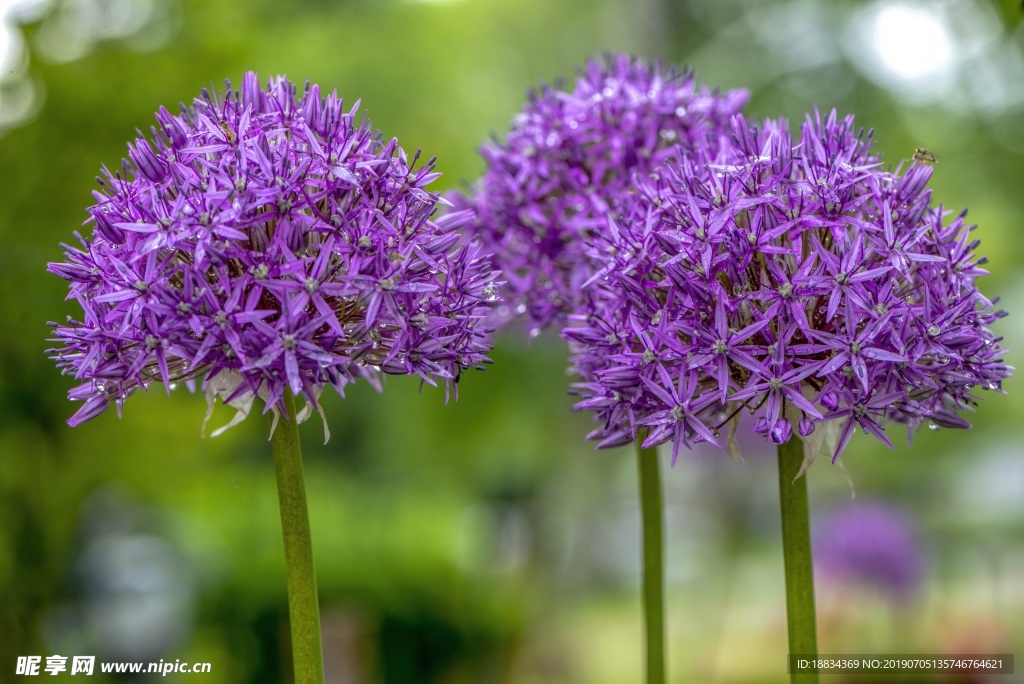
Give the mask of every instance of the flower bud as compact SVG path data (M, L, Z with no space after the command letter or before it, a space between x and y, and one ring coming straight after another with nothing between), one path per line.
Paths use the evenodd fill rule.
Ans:
M805 415L800 421L798 427L799 434L803 437L809 436L815 430L815 422Z
M788 419L780 418L771 429L769 437L773 443L780 445L788 442L792 435L792 424Z

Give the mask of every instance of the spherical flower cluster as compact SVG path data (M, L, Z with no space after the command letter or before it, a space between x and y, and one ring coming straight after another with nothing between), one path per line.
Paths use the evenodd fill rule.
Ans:
M571 92L551 86L531 94L526 108L515 118L505 141L488 144L481 150L488 166L472 197L455 200L475 207L478 216L472 230L496 256L496 264L507 281L502 297L512 309L499 325L525 313L532 334L553 322L561 324L574 305L581 285L592 273L584 254L584 243L591 232L604 230L609 216L618 215L620 201L627 193L634 173L647 173L666 159L672 150L713 144L728 126L729 117L740 110L748 97L746 91L733 91L720 95L697 85L691 72L678 72L625 56L608 56L588 62Z
M784 121L750 127L739 115L732 123L732 142L718 150L684 151L646 177L638 177L631 213L604 234L592 237L588 258L600 264L577 315L563 333L573 346L573 367L580 376L578 408L596 411L600 427L590 436L604 446L622 445L642 434L645 447L673 440L675 452L694 441L719 442L722 427L735 429L741 409L754 414L753 429L777 444L787 442L795 431L816 445L833 430L833 457L840 455L857 426L892 447L884 428L891 421L908 424L910 434L923 423L964 429L970 425L957 412L974 407L979 389L997 390L1012 369L1002 363L1000 343L987 326L1002 315L978 290L974 281L985 272L963 212L949 220L941 205L933 206L926 184L933 168L916 162L906 170L884 170L871 149L870 134L855 130L852 116L840 121L835 114L809 116L795 145Z
M298 97L294 85L279 77L262 89L255 74L247 73L240 88L219 96L206 93L176 116L161 107L151 140L137 138L119 173L105 172L90 210L93 234L66 248L66 262L50 264L49 270L70 281L70 296L82 306L83 318L56 327L56 340L63 345L50 351L62 370L82 382L68 396L85 402L68 424L79 425L149 384L202 381L207 392L246 410L258 394L269 409L282 406L286 389L314 405L325 384L339 391L359 376L375 381L377 372L418 375L425 382L457 380L462 370L486 362L487 335L483 325L496 297L496 276L477 244L464 244L455 230L467 220L465 212L430 219L442 200L426 188L437 176L432 161L417 165L419 154L409 157L393 140L386 143L355 116L358 104L346 112L336 93L324 98L314 85Z
M911 598L923 579L925 560L923 551L919 544L917 527L907 513L894 506L873 502L852 504L828 513L815 526L813 545L815 553L815 566L820 574L838 582L861 584L876 588L893 601L905 601Z

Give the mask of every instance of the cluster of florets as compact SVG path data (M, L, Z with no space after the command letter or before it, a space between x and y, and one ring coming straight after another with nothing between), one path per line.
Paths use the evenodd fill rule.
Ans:
M281 406L286 389L315 405L324 385L342 389L359 376L375 381L377 372L415 374L427 382L457 380L461 370L481 364L489 347L483 325L496 297L496 276L477 244L464 244L455 229L467 220L463 212L431 220L441 199L425 188L436 178L432 160L418 166L418 153L409 158L394 140L386 143L355 116L358 104L346 112L336 93L324 98L313 85L300 98L287 79L273 79L265 90L250 72L239 89L201 98L176 116L161 107L151 141L140 134L118 174L105 173L90 209L93 235L66 249L67 262L50 264L50 271L70 280L70 296L82 305L84 318L56 327L56 340L64 346L50 351L64 371L83 383L68 395L85 403L68 423L78 425L152 382L204 381L204 386L228 401L259 395L269 408Z
M629 190L634 173L647 174L676 150L713 144L728 128L729 117L740 110L748 97L746 91L734 91L721 95L697 86L692 74L645 63L627 56L608 56L588 62L571 92L551 86L532 93L526 107L514 120L504 142L489 143L481 151L488 166L472 197L456 200L474 207L478 215L471 231L496 255L496 263L507 282L501 295L509 307L499 324L525 314L532 335L551 322L562 324L577 302L580 288L593 271L583 252L589 235L605 230L609 216L616 216Z
M637 177L631 211L605 232L591 236L588 257L596 268L579 311L563 334L573 346L573 367L581 377L578 408L595 411L601 426L590 435L604 446L622 445L642 436L646 447L673 440L675 450L698 440L718 444L722 427L734 427L743 409L754 415L753 430L780 445L796 432L807 438L821 422L837 432L833 454L839 456L857 426L892 446L883 428L892 421L918 426L970 427L957 411L974 407L978 389L997 390L1012 370L1001 361L1000 340L986 327L1002 314L978 291L974 280L985 274L963 212L950 220L941 206L932 206L927 184L932 167L914 162L907 170L885 170L870 149L870 134L855 131L852 116L839 122L834 114L808 117L797 145L783 120L752 128L739 116L734 119L730 145L681 151L650 175Z
M870 502L853 504L827 513L815 526L813 541L815 567L819 575L831 580L847 584L860 585L882 592L891 600L899 602L909 600L921 586L926 559L918 537L918 531L914 521L904 510L890 505Z

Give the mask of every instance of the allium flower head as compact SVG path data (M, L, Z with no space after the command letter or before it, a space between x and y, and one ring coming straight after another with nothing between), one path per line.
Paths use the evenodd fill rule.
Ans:
M86 402L68 423L78 425L154 382L202 381L209 396L217 395L247 412L255 395L263 397L268 409L281 405L286 388L314 406L324 385L342 389L360 375L375 382L377 372L419 375L426 382L457 380L462 369L484 363L487 344L482 324L495 298L495 274L476 244L461 245L457 229L468 215L455 212L435 221L431 217L441 200L425 188L437 177L432 160L420 165L392 140L386 143L355 116L358 103L346 112L336 93L324 98L317 87L308 85L301 97L285 78L272 79L264 90L253 73L247 73L240 88L222 96L206 93L176 116L161 107L150 140L140 134L118 173L105 171L90 211L93 234L66 248L66 262L50 264L49 270L70 281L70 294L83 308L83 318L56 327L56 341L64 345L50 351L63 371L81 382L68 396Z
M906 513L898 508L878 503L855 503L829 513L815 527L813 547L815 552L815 565L819 572L841 581L852 581L877 588L895 600L905 600L911 597L922 581L924 558L917 537L916 525Z
M838 121L834 111L829 117L809 116L795 144L784 121L750 127L741 116L733 120L731 142L717 150L685 150L646 177L639 177L632 211L603 235L594 235L588 257L603 266L590 281L586 300L564 335L573 345L581 408L596 411L601 426L590 436L604 446L624 445L644 430L646 447L672 440L675 450L696 440L720 444L720 428L737 426L736 413L744 408L754 415L753 429L776 444L786 443L795 430L811 444L811 459L825 442L837 458L858 426L891 447L884 425L893 421L909 424L909 436L922 424L960 428L970 426L957 412L974 409L978 390L997 390L1012 370L1001 361L1000 339L987 326L1002 315L979 291L974 281L986 273L964 212L950 218L925 187L933 167L914 163L905 172L885 170L871 150L870 134L855 130L852 116Z
M488 166L472 197L460 200L474 206L479 214L472 231L492 250L507 282L503 296L517 315L527 314L532 333L554 321L562 324L592 270L584 258L584 243L591 232L604 230L610 216L617 216L635 173L647 174L678 147L686 149L714 144L747 99L746 91L733 91L720 95L696 84L690 71L679 72L629 57L612 55L587 63L571 91L549 86L531 94L525 109L516 116L504 141L491 143L481 150Z

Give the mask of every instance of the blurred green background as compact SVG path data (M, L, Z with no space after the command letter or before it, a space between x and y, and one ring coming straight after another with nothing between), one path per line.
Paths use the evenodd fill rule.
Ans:
M115 168L137 128L149 130L156 108L195 98L203 86L239 80L245 70L316 82L362 104L376 128L439 157L442 188L463 185L481 173L478 144L505 129L530 87L572 73L587 57L608 49L691 64L704 83L752 90L751 116L786 116L797 123L813 105L856 113L859 124L875 129L878 149L894 164L922 145L940 156L931 186L948 208L970 207L993 273L981 286L1013 314L998 329L1018 350L1024 337L1024 241L1020 237L1024 151L1024 43L1016 1L814 2L807 0L480 0L422 1L1 0L0 5L0 647L0 682L12 681L17 655L96 655L100 660L209 661L212 673L161 679L230 684L290 681L282 547L266 423L256 416L216 439L201 439L202 396L154 391L131 398L120 421L112 411L78 429L67 428L69 383L45 356L48 321L79 314L64 298L66 283L44 271L82 222L101 162ZM325 446L316 420L303 426L328 671L333 684L436 682L627 684L642 676L635 462L628 450L597 452L584 440L590 416L570 412L565 349L554 335L527 344L521 329L499 337L491 370L464 378L459 402L445 406L442 394L393 377L381 395L364 385L324 401L333 436ZM821 652L1024 652L1024 462L1019 431L1024 399L1014 379L982 405L972 432L926 432L894 453L859 435L843 458L859 498L898 506L915 530L922 569L912 591L899 600L862 578L819 578ZM667 474L670 666L678 682L784 682L785 614L774 458L753 440L742 463L719 453L685 454ZM840 470L823 461L809 472L815 518L849 505L850 489Z

